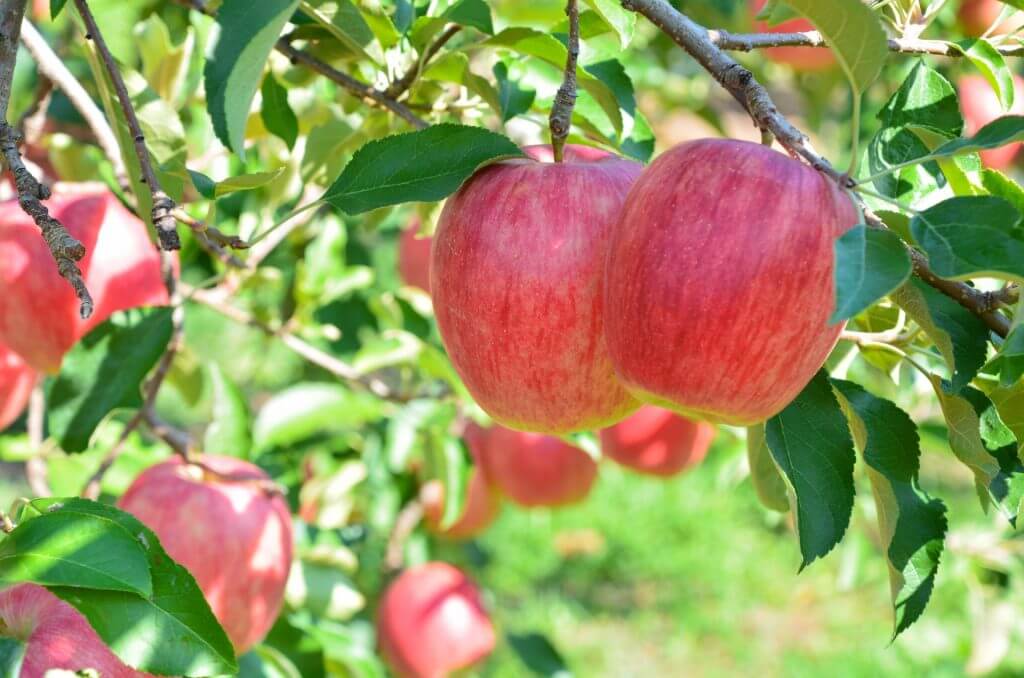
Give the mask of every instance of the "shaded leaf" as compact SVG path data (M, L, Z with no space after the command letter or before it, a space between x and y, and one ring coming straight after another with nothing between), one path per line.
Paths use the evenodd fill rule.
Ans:
M264 77L261 91L262 97L261 118L267 130L284 141L289 149L293 149L298 133L298 119L288 103L287 90L278 83L271 72Z
M252 446L251 426L249 410L243 393L227 376L219 365L212 363L209 369L210 381L213 392L213 409L210 423L206 430L203 441L203 451L208 454L225 455L246 459L250 457Z
M765 439L765 428L764 423L747 428L747 449L751 480L757 495L763 505L768 508L780 512L787 512L790 508L786 484L778 468L773 461Z
M912 267L911 260L904 244L896 234L890 231L869 228L864 225L858 225L836 240L834 248L834 277L836 292L836 308L829 321L833 323L845 320L859 314L904 283L910 275Z

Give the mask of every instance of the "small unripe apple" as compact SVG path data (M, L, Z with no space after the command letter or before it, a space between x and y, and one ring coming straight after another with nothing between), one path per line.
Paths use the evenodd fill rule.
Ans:
M603 454L624 466L649 475L668 477L694 467L704 459L716 432L715 427L709 423L690 420L665 409L647 405L642 407L635 413L616 425L602 430L600 436Z
M0 204L0 306L0 340L37 370L47 373L56 373L66 352L85 334L117 311L148 305L167 304L167 293L162 279L158 252L150 241L144 224L124 208L113 194L104 191L90 194L76 193L54 197L45 203L50 212L87 248L86 257L77 264L95 303L95 311L87 321L79 316L79 302L69 284L60 275L39 229L14 199Z
M790 46L761 49L770 60L787 65L798 71L815 71L827 69L833 67L836 63L835 58L831 50L826 48ZM772 26L763 21L755 21L754 31L760 33L791 33L812 31L816 30L815 26L808 20L801 18L795 18ZM767 0L751 0L751 15L755 17L766 4Z
M479 663L493 651L496 641L494 629L476 586L463 572L443 562L430 562L406 570L388 586L379 604L377 625L380 650L390 667L401 678L442 678Z
M37 379L37 373L22 360L18 355L4 346L0 344L0 431L6 428L18 418L27 405L33 388Z
M135 670L123 664L103 642L82 614L42 586L31 584L20 584L0 591L0 636L12 638L26 644L19 678L47 678L48 672L61 670L74 672L92 669L103 678L140 678L150 675Z
M475 399L497 422L517 429L559 434L611 424L635 409L638 405L615 379L601 332L605 314L601 293L608 236L630 187L642 168L636 163L587 146L567 146L563 163L553 163L549 146L523 149L528 157L500 162L481 168L445 205L433 243L431 290L441 335L453 364Z
M1004 9L1008 9L1008 5L998 0L962 0L957 15L966 35L973 37L978 37L984 34L997 20ZM1012 32L1024 25L1024 13L1016 12L1012 14L1007 13L1007 18L993 29L993 35L1000 35Z
M421 221L415 217L402 232L399 242L398 255L398 266L400 276L404 284L419 288L425 291L430 292L430 266L432 237L420 237Z
M558 507L578 503L584 500L591 490L597 478L598 467L594 459L583 450L555 436L517 431L498 426L486 430L482 448L482 466L487 479L501 490L510 501L525 507Z
M828 321L835 307L833 264L835 239L860 220L852 201L833 182L809 166L760 144L722 139L707 139L676 145L647 168L630 193L610 243L605 290L606 307L617 311L606 316L606 340L618 376L639 398L695 419L738 425L751 425L775 415L796 397L823 364L843 328Z
M467 428L464 436L475 465L470 472L468 487L462 514L455 523L446 529L440 527L444 515L445 499L444 487L439 480L430 480L421 487L420 497L424 510L424 519L428 530L440 536L455 540L470 539L484 532L497 518L501 509L501 497L496 488L492 486L483 471L482 464L482 450L484 430L472 422Z
M974 134L982 127L1003 115L1013 114L1018 115L1024 114L1024 79L1017 75L1013 76L1016 96L1011 111L1004 112L997 95L983 76L971 74L963 77L958 83L958 92L965 123L966 134ZM981 159L986 166L998 170L1005 170L1012 165L1021 148L1020 142L980 152Z
M207 455L197 459L202 465L186 464L178 457L151 467L138 476L117 504L131 513L155 533L170 556L191 572L238 653L242 654L262 639L274 623L280 610L292 559L292 530L289 510L283 498L269 489L269 478L259 467L236 458Z

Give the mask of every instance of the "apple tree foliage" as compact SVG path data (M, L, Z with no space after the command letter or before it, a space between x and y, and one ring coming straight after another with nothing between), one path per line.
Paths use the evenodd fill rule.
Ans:
M483 164L518 155L523 141L545 139L546 118L567 57L567 26L560 2L497 0L220 0L172 3L143 0L90 2L121 69L161 182L189 214L249 243L232 254L242 266L211 254L184 227L185 337L157 401L158 412L192 436L195 448L257 461L286 489L292 506L319 506L316 526L298 517L297 559L285 611L263 646L238 659L190 575L165 554L151 531L109 504L141 469L171 454L167 445L131 420L144 404L140 386L162 357L174 330L171 309L142 309L120 314L93 331L66 356L62 371L46 380L45 443L41 451L28 442L24 419L0 437L5 461L43 460L54 497L20 501L9 515L16 526L0 543L0 582L39 582L80 610L123 662L160 675L386 675L366 623L386 575L392 534L418 483L437 477L448 490L444 518L450 525L461 513L471 461L451 430L457 416L478 412L443 351L427 294L400 284L393 270L396 229L415 211L430 225L442 201ZM806 389L782 413L746 432L753 487L770 510L793 512L802 569L830 553L845 536L856 501L873 501L891 586L895 636L924 614L943 558L948 513L939 492L918 480L925 446L911 402L943 418L947 441L931 454L949 454L971 471L981 506L1016 527L1024 498L1024 305L1024 191L1011 175L984 167L978 152L1024 140L1024 117L1007 114L969 135L953 81L967 71L982 74L1007 113L1013 105L1016 35L965 39L947 11L932 17L926 1L772 0L761 15L778 21L797 13L813 21L835 55L839 74L810 79L809 114L800 120L837 167L851 168L851 190L872 215L835 242L835 321L848 321L850 331ZM644 103L689 107L706 128L728 135L717 85L627 2L580 0L582 49L571 141L610 149L646 163L660 149ZM150 211L129 128L94 47L85 41L73 3L51 0L50 16L33 17L107 116L119 140L140 214ZM54 172L66 180L102 180L120 192L109 161L90 141L70 101L58 91L47 109L56 129L48 151ZM991 291L989 309L1009 327L1005 334L914 270L922 260L938 278ZM553 676L565 667L543 636L512 632L507 641L534 673ZM749 20L746 2L681 2L697 21L734 30ZM889 51L888 37L917 37L926 22L935 43L963 55L955 59ZM27 56L18 60L12 111L27 109L39 78ZM770 91L797 78L782 66L765 66L756 55L740 58ZM113 448L120 452L101 480L101 501L77 498ZM426 559L431 541L417 530L403 544L408 562ZM670 73L685 77L684 93L658 92ZM287 49L300 49L341 78L311 68Z

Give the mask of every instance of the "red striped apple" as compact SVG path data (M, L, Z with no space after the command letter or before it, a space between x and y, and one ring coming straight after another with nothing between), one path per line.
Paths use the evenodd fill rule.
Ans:
M269 477L257 466L235 458L208 455L198 458L202 465L186 465L177 457L151 467L138 476L117 504L131 513L155 533L170 556L189 570L202 590L213 611L240 655L259 642L271 627L280 611L292 559L292 528L288 507L282 497L268 490Z
M630 193L610 243L605 289L605 306L617 310L605 319L607 343L619 378L640 398L692 418L736 425L751 425L779 413L803 388L825 361L843 326L828 322L834 309L833 250L836 238L858 222L859 216L850 198L820 172L763 145L731 140L707 139L677 145L647 168Z
M525 507L558 507L578 503L585 499L596 481L598 468L594 459L583 450L554 436L516 431L495 425L486 431L482 451L483 470L489 481L499 488L510 501Z
M72 289L60 275L38 228L15 200L0 203L0 323L0 341L19 354L34 368L47 373L56 373L66 352L85 334L116 311L142 306L167 304L167 296L162 279L158 252L149 239L145 225L123 207L113 194L105 191L86 194L78 192L53 198L45 203L48 209L87 248L87 255L78 265L95 303L95 310L91 318L83 321L79 316L79 303Z
M609 233L629 189L642 168L636 163L587 146L567 146L564 163L552 163L550 147L529 147L524 158L495 163L480 170L446 203L434 238L431 289L440 332L451 359L473 397L496 421L512 428L550 433L561 433L613 424L638 406L615 378L600 331L605 315L601 297L602 275Z
M705 458L716 431L714 426L705 422L692 421L667 410L648 405L642 407L635 413L616 425L602 430L600 436L603 454L621 465L646 474L666 477L675 475L697 465Z
M792 47L775 47L762 50L769 59L778 63L785 64L799 71L815 71L827 69L833 67L836 63L835 58L830 49L814 47ZM788 33L812 31L817 30L810 21L802 18L794 18L772 26L763 21L755 21L754 31L760 33ZM751 0L751 14L756 17L768 0Z
M0 344L0 431L6 428L18 418L27 405L33 388L37 379L37 373L30 367L16 354Z
M958 82L958 92L965 123L965 131L969 134L975 134L981 127L1006 114L1024 115L1024 80L1017 75L1013 76L1016 94L1011 112L1004 112L998 97L984 77L980 75L967 75ZM1021 150L1021 143L1015 143L980 152L984 166L999 170L1004 170L1010 167Z
M121 662L103 642L82 614L43 587L35 584L21 584L0 591L0 635L24 642L25 648L19 678L45 678L52 671L84 672L90 668L103 678L141 678L149 675L130 668Z
M442 678L478 664L493 651L496 641L495 632L476 585L461 571L446 563L430 562L406 570L389 585L382 598L378 610L378 640L382 654L393 671L401 678Z
M464 437L474 461L475 466L470 472L468 487L462 514L455 523L446 529L441 528L445 504L444 488L440 480L430 480L421 487L419 500L423 503L425 523L430 531L443 537L455 540L470 539L484 532L497 518L501 509L501 495L490 483L483 472L481 450L485 433L483 429L472 423L468 426Z
M415 217L402 232L399 242L398 255L398 266L400 276L404 284L430 292L430 269L431 247L432 237L420 237L421 221Z

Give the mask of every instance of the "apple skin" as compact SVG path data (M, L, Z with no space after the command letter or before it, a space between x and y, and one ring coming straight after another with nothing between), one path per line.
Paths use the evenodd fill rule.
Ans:
M123 207L113 194L104 191L87 194L77 193L54 197L45 203L49 210L88 251L78 265L95 303L94 313L87 321L79 318L79 303L69 284L61 277L38 228L15 200L0 202L0 290L0 340L39 371L52 374L58 372L64 355L80 338L117 311L141 306L166 304L168 300L161 274L159 254L149 239L145 225Z
M456 522L447 529L441 529L440 525L443 518L445 496L443 484L438 480L430 480L420 488L420 499L424 509L424 521L429 531L447 539L456 540L472 539L487 530L500 514L502 503L500 492L491 484L484 473L482 463L482 446L484 442L485 431L474 423L470 423L467 427L464 437L475 465L470 473L467 494L462 514Z
M648 475L670 477L696 466L704 459L717 431L712 424L690 420L664 409L646 405L621 422L600 432L601 447L604 455L623 466Z
M482 467L487 478L513 503L526 507L560 507L578 503L584 500L591 490L597 478L598 464L583 450L553 436L512 430L501 426L494 426L486 431L481 451Z
M129 512L154 531L169 555L191 572L238 653L242 654L262 639L274 623L280 611L292 559L292 523L287 505L282 497L270 494L257 482L270 480L259 467L239 459L205 454L198 461L222 477L215 477L196 465L186 465L177 457L151 467L138 476L118 502L122 509Z
M787 65L798 71L819 71L831 68L837 63L831 50L826 48L790 46L792 47L774 47L761 50L770 60ZM763 21L754 21L754 31L758 33L788 33L812 31L817 30L809 20L801 18L795 18L772 26ZM756 17L768 0L750 0L751 16Z
M430 289L431 237L420 237L421 222L418 218L414 218L403 231L400 237L398 252L398 266L400 278L406 285L419 288L429 293Z
M517 429L561 434L611 424L637 408L638 403L621 387L614 375L600 330L605 317L601 289L608 237L628 190L642 169L639 164L589 147L569 145L563 163L553 164L549 146L524 148L528 157L491 164L478 172L446 203L433 242L431 290L441 335L452 362L476 401L497 422Z
M430 562L407 569L390 584L383 595L378 610L378 640L382 654L393 671L401 678L443 678L480 662L493 651L496 641L495 632L476 585L461 571L446 563Z
M776 415L801 391L825 361L844 325L827 321L834 310L833 253L835 239L860 220L853 203L831 181L812 168L760 144L732 140L706 139L677 145L650 165L632 189L612 237L606 274L605 307L618 309L605 320L606 340L619 378L640 398L693 419L737 425L750 425Z
M99 637L82 614L43 587L35 584L19 584L0 591L0 635L10 637L25 643L25 651L19 678L44 678L49 670L61 669L72 672L93 669L104 678L137 678L151 675L130 668L121 662Z
M966 75L958 81L958 94L965 121L966 134L973 134L986 124L1005 114L1024 115L1024 79L1017 75L1013 75L1016 95L1012 109L1008 114L1004 112L997 96L983 76L979 75ZM980 152L981 159L986 167L1002 171L1012 166L1023 145L1018 142L994 149Z
M36 372L11 350L0 344L0 431L4 430L19 417L27 405L38 376Z
M997 0L963 0L956 14L967 36L976 37L982 36L996 20L1007 5ZM1024 15L1018 14L1009 15L993 32L994 35L1000 35L1012 32L1024 24Z

